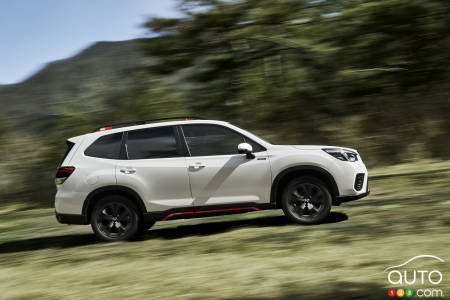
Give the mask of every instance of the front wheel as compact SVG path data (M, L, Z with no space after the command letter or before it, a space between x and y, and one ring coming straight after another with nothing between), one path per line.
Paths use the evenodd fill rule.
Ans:
M91 218L91 226L97 237L104 241L112 242L132 239L138 233L139 227L139 214L134 204L128 199L118 195L116 196L108 196L99 200L92 211Z
M305 224L317 224L324 220L330 213L332 202L332 197L326 185L320 180L314 177L305 177L307 176L297 178L288 183L283 192L281 202L283 211L287 218L296 223Z

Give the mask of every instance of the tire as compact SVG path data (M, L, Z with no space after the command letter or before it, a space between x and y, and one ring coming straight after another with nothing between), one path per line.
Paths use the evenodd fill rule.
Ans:
M314 177L304 176L306 177L299 177L294 179L287 184L283 191L281 202L282 208L285 215L288 219L295 223L308 225L313 224L317 224L323 221L330 213L332 202L332 197L325 183Z
M117 195L110 195L112 196L107 196L99 200L96 204L91 214L91 227L97 237L103 241L110 242L120 241L133 239L137 234L139 230L140 216L136 207L128 198Z

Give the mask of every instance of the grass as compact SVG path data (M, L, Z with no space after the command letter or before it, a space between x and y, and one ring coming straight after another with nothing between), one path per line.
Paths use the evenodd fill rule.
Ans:
M70 226L57 224L52 209L25 210L19 207L5 207L0 212L0 299L114 299L118 298L139 299L387 299L386 291L390 286L383 271L387 267L399 264L418 254L432 254L449 261L450 257L450 162L421 161L414 163L371 170L371 186L373 193L369 197L333 208L333 212L324 224L312 226L291 225L279 210L228 216L157 223L140 241L107 244L97 242L88 226ZM450 275L448 262L432 265L443 273L444 281L439 287L447 298L450 294L450 287L446 276Z

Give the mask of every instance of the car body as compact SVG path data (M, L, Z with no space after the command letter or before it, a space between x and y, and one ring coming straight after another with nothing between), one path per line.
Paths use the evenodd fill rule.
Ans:
M307 189L321 190L325 202L336 205L346 201L362 198L368 194L368 172L356 149L328 146L274 145L247 131L223 121L196 119L180 120L119 127L104 127L98 131L67 139L68 149L56 176L57 190L55 198L55 211L59 222L69 224L92 224L93 210L100 199L120 197L118 206L128 202L138 227L144 230L156 221L253 211L275 208L289 209L283 206L283 192L294 179L303 179L304 194L293 189L294 197L303 201L301 205L305 211L318 208L308 202ZM329 212L328 204L321 207L327 211L318 217L306 220L290 216L294 222L309 224L322 221ZM105 227L122 225L109 213ZM107 238L96 232L103 240L121 240L118 236ZM98 211L100 218L113 208Z

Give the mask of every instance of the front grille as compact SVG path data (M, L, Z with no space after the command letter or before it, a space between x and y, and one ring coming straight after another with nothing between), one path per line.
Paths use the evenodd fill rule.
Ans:
M355 180L354 187L356 191L360 191L362 189L364 182L365 174L363 173L358 173Z

